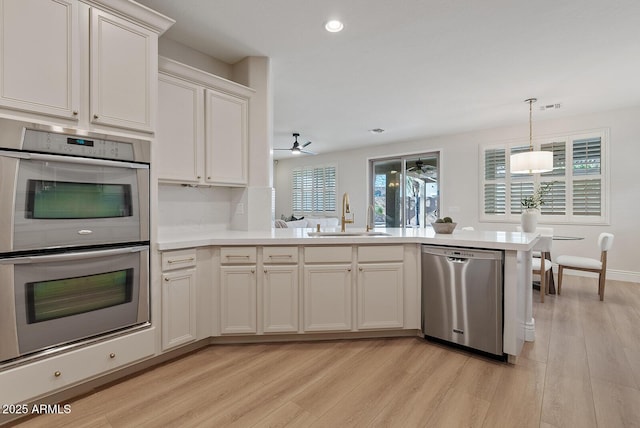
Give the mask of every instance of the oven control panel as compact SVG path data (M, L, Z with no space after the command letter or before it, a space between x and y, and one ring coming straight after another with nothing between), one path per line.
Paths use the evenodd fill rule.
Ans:
M26 129L24 135L23 150L33 151L57 154L95 158L128 161L135 161L134 151L132 143L87 137L75 135L71 135L28 129Z

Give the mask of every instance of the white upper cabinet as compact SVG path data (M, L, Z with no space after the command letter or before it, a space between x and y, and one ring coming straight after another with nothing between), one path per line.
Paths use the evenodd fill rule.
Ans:
M0 105L7 108L77 120L79 105L79 84L78 3L72 0L45 1L41 0L0 0Z
M163 181L168 182L197 184L203 179L204 171L204 90L201 86L184 80L160 73L159 77L158 92L159 103L158 112L157 139L160 143L156 146L158 155L155 164Z
M248 99L215 90L206 89L206 181L214 184L237 185L246 185L248 181L247 171L248 167Z
M159 57L159 112L157 157L158 173L160 182L203 185L236 186L246 186L248 182L249 118L249 100L254 91L244 86L166 58Z
M134 2L123 0L0 0L0 113L11 113L26 120L35 118L57 125L70 126L99 131L115 128L145 133L154 133L157 98L157 64L158 36L172 25L174 21Z
M143 27L136 25L93 7L90 12L91 19L90 30L90 103L91 107L90 118L92 123L150 132L154 131L155 117L155 100L154 91L157 74L157 34Z

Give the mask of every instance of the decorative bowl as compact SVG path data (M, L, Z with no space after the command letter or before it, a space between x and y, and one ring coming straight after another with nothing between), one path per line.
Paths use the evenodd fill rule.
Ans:
M432 223L431 224L434 230L437 234L451 234L454 230L457 225L457 223L434 223L436 222Z

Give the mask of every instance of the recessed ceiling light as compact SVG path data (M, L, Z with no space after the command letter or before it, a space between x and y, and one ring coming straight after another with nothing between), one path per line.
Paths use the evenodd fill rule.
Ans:
M374 134L380 134L384 132L386 130L379 128L373 128L375 129L371 129L368 131Z
M329 20L325 25L325 29L329 32L339 32L344 28L344 24L340 21L336 20Z

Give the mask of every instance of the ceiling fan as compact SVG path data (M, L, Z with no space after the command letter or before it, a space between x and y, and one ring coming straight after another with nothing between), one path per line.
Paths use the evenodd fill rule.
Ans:
M425 164L421 159L417 159L414 166L407 168L407 172L413 172L417 177L431 181L437 182L435 175L437 174L437 170L434 166L429 164Z
M424 163L421 159L417 159L419 160L416 160L415 165L407 169L407 171L411 171L415 170L418 172L424 172L426 168Z
M317 153L307 150L303 150L312 143L309 141L301 145L297 140L300 135L299 133L294 133L292 134L295 140L291 148L284 148L286 149L278 148L273 149L276 150L288 150L293 154L300 154L302 153L314 155Z

